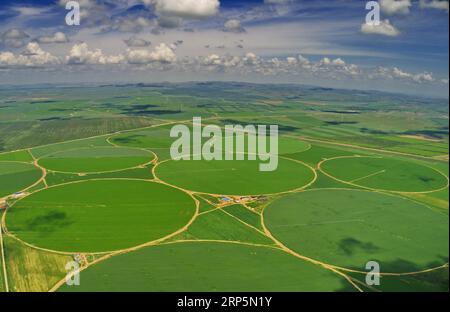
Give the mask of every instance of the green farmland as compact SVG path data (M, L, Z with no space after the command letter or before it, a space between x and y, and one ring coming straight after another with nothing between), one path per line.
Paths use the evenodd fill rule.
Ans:
M448 101L377 93L319 89L310 87L215 83L207 84L182 84L70 87L53 89L50 95L45 87L14 92L0 88L0 174L1 224L3 240L0 261L0 291L55 291L72 292L95 291L338 291L347 292L448 290L449 226L448 149ZM275 171L261 172L259 165L268 161L251 160L249 150L242 152L243 160L171 160L170 148L175 139L170 136L172 126L182 124L191 129L193 116L201 116L204 125L279 125L278 167ZM366 263L377 260L381 268L382 284L376 287L365 285ZM65 285L65 264L74 260L81 265L81 286ZM37 98L50 98L42 102L30 101L29 91Z
M21 191L25 189L33 184L39 180L42 175L42 171L28 163L10 162L0 162L0 198L13 193Z

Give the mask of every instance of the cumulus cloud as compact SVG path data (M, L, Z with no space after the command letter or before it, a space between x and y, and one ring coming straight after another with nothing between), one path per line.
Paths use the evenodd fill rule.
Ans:
M240 21L236 19L231 19L227 21L226 21L224 25L224 29L222 29L226 32L241 33L245 32L245 30L242 26Z
M133 36L128 39L123 40L128 47L147 47L151 45L151 42L147 40Z
M411 73L403 70L397 67L390 68L382 67L378 67L373 74L370 75L371 78L395 79L401 80L418 83L428 83L436 81L432 73L427 72L417 73Z
M219 10L220 4L219 0L142 0L147 5L154 6L156 13L161 16L174 16L184 18L200 19L209 17L213 16L217 14Z
M23 31L19 29L14 28L12 29L6 30L1 36L1 40L4 45L15 48L19 48L24 46L26 45L28 41L30 36L26 33Z
M258 56L254 53L252 52L248 52L243 59L245 65L255 65L259 64L260 60Z
M361 32L365 34L374 34L387 36L394 37L400 35L400 31L394 26L390 23L390 21L386 19L386 20L382 21L381 20L379 25L374 24L370 24L366 23L362 24L361 28Z
M203 65L210 66L217 66L222 64L222 60L220 56L216 54L211 54L211 55L204 57L201 61Z
M379 0L380 7L383 12L389 15L393 15L398 14L405 15L410 13L410 9L412 5L411 0Z
M127 59L128 63L133 64L146 64L158 62L161 63L174 63L177 59L176 55L173 49L164 43L159 44L153 51L145 49L135 49L137 50L129 49L127 51Z
M118 55L105 55L101 49L90 50L87 43L79 43L74 45L71 49L69 53L66 57L67 64L72 65L83 65L88 64L93 65L97 65L118 64L124 62L124 56L120 54Z
M4 52L0 53L0 65L5 66L21 66L32 67L48 65L55 64L59 64L59 59L48 52L42 50L37 42L28 43L25 49L22 53L17 55L11 52Z
M57 32L50 36L42 36L37 38L36 41L41 44L49 44L62 43L66 43L69 41L65 34L62 32Z
M434 9L443 10L447 11L448 14L449 10L449 1L447 0L420 0L420 4L419 4L422 9Z

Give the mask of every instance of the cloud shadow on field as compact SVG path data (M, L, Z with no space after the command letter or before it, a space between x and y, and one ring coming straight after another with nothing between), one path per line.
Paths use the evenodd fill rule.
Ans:
M380 248L370 242L362 242L354 238L344 238L346 239L342 239L339 243L339 247L346 255L350 256L354 254L357 250L363 251L367 253L374 253L380 250Z
M141 142L137 139L145 137L144 135L130 135L126 137L122 137L114 138L113 141L124 144L135 143L139 143Z
M427 291L448 292L449 279L448 268L443 268L432 271L410 275L394 276L385 276L381 278L381 284L378 286L371 286L379 291L388 292L420 292ZM384 262L380 261L381 272L398 273L420 272L427 269L437 268L448 262L448 256L446 257L441 255L436 257L435 261L430 262L425 265L420 265L411 261L400 258L390 262ZM351 273L350 275L354 280L358 280L361 284L358 285L363 288L364 291L372 291L374 290L364 286L365 282L366 274L358 273ZM348 291L352 289L346 285L338 291ZM351 269L362 271L366 271L365 268L352 267Z
M73 222L69 220L66 213L54 210L42 215L38 216L26 222L25 230L28 231L45 232L47 233L55 231L56 229L66 227L72 224Z

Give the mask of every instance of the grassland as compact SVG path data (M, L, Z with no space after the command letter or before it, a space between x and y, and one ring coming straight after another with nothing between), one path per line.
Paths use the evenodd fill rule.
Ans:
M317 266L301 261L276 249L260 247L213 243L184 243L143 249L139 251L113 258L108 262L101 263L83 272L83 284L78 288L62 287L60 291L303 291L328 291L351 290L345 280Z
M61 251L76 252L101 252L129 248L164 237L178 230L187 224L194 214L195 208L193 201L187 194L160 184L142 181L128 180L94 180L55 187L38 192L16 203L7 216L8 231L31 244L43 248Z
M267 245L273 245L274 243L264 235L261 231L256 228L253 228L240 219L236 219L219 209L204 214L198 217L185 233L180 234L175 240L202 240L223 241L240 242Z
M12 291L64 291L259 291L448 291L448 154L448 101L377 93L336 90L297 86L270 86L233 83L207 83L54 88L49 94L48 88L10 90L0 89L0 197L7 196L40 180L21 201L8 197L9 208L2 223L6 243L7 271ZM169 149L174 139L169 136L173 124L183 123L191 128L192 116L201 116L205 124L278 125L281 134L279 144L280 162L278 171L262 173L255 161L171 161ZM83 259L82 286L74 288L65 287L63 264L74 257L76 251ZM381 287L367 287L364 282L365 265L368 260L380 262L383 276ZM90 254L115 250L113 254Z
M365 264L372 260L382 263L384 272L404 273L433 268L448 262L448 247L449 241L448 216L436 212L423 205L395 196L356 190L330 190L309 191L287 196L276 201L266 209L264 216L268 228L276 238L292 249L303 255L341 267L357 270L364 270Z

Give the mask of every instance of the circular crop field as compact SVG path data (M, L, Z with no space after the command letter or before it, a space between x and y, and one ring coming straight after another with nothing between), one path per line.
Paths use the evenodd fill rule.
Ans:
M173 292L210 292L219 291L223 292L264 291L354 291L352 287L345 279L334 273L321 267L298 259L279 250L263 247L246 246L234 244L206 243L185 243L157 246L114 257L89 268L82 273L83 282L77 287L62 286L61 291L73 291L88 292L92 291L109 292L119 291L134 292L146 291Z
M96 147L94 148L84 148L65 151L47 155L39 160L39 164L49 170L70 173L90 173L115 171L139 166L150 162L155 158L151 152L139 149L129 148L105 147Z
M427 166L389 158L355 157L342 157L329 160L322 163L321 168L325 173L343 182L371 189L392 191L399 192L427 192L442 189L448 185L448 179L441 173Z
M449 239L448 216L435 212L426 206L400 197L367 191L351 190L317 190L288 195L277 200L264 211L265 224L273 236L290 248L303 255L332 265L364 271L366 263L370 261L379 261L382 272L414 272L435 267L448 262L449 248Z
M190 196L178 190L156 183L132 180L92 180L87 182L75 183L51 188L35 193L16 203L7 215L7 226L9 231L24 241L36 246L52 250L72 252L98 252L118 250L135 246L159 239L175 232L187 224L195 214L196 207L194 202Z
M22 190L32 185L40 179L42 175L42 171L38 168L31 164L18 162L0 162L0 198L9 195L13 194Z
M274 171L266 172L262 172L259 167L260 161L246 160L234 160L230 161L224 160L207 161L203 160L198 161L192 160L168 161L159 165L156 172L158 177L165 182L193 191L213 194L232 195L250 195L273 194L303 188L315 179L315 172L307 166L300 163L285 159L279 158L278 168Z

